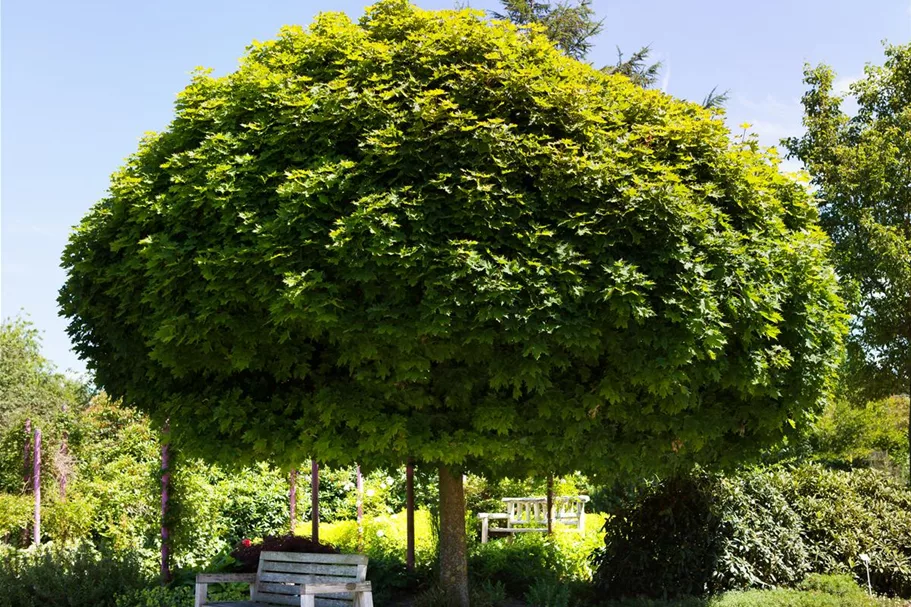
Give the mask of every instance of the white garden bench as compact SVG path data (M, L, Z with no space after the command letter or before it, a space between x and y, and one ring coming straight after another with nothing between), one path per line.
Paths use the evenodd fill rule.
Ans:
M524 497L522 498L501 498L506 505L507 513L481 513L477 515L481 522L481 541L486 544L490 533L513 534L527 532L547 532L547 497ZM589 496L553 496L551 520L553 524L561 524L574 527L580 532L584 531L585 505L589 500ZM506 520L506 527L493 527L489 524L491 520Z
M371 583L365 580L368 558L362 555L277 552L263 551L260 556L257 573L198 574L196 580L195 607L264 607L276 605L306 607L373 607ZM215 583L250 583L250 601L220 602L208 602L208 585Z

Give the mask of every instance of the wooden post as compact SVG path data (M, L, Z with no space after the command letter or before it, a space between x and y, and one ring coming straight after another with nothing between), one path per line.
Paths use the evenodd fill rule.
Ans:
M410 571L414 571L415 561L415 532L414 509L414 468L413 461L409 458L406 468L406 569Z
M290 471L289 480L290 485L289 492L290 532L292 536L295 534L296 526L296 514L297 492L297 478L298 472L296 468Z
M33 466L32 477L34 500L34 504L33 541L35 545L39 545L41 536L41 489L40 485L41 459L41 430L36 428L34 432L33 453Z
M312 528L311 533L311 539L315 542L319 543L319 466L315 458L311 463L311 524Z
M554 478L552 474L547 477L547 494L546 498L547 502L546 506L547 510L546 516L547 530L547 534L551 535L553 531L553 509L554 505L553 501L554 497Z
M163 584L170 582L171 578L170 565L170 530L168 524L170 475L169 425L166 421L162 434L161 457L161 506L160 510L161 522L160 576Z

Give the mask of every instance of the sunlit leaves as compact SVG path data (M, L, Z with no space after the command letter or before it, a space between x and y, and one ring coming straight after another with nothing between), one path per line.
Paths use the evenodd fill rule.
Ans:
M732 145L728 132L709 112L564 57L541 34L521 32L471 11L423 11L397 0L373 5L357 24L340 14L322 15L310 29L284 28L277 39L252 45L237 72L218 78L200 72L179 98L176 118L163 134L149 138L113 179L110 197L95 207L74 234L63 261L70 275L60 297L76 345L110 393L170 421L175 437L211 457L299 461L313 455L328 463L397 463L408 457L493 471L586 469L605 474L735 460L793 431L785 420L801 420L825 398L843 331L834 275L825 264L826 246L806 191L778 172L775 160L751 145Z

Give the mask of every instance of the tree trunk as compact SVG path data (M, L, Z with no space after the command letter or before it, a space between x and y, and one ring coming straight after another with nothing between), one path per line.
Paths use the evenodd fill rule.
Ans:
M161 447L161 530L160 570L160 574L163 585L171 581L170 560L170 532L168 519L170 478L170 456L168 440L169 427L166 423L164 430L164 440Z
M311 539L315 542L319 543L319 466L316 460L311 460Z
M439 470L440 530L439 550L440 554L440 583L442 591L452 600L452 605L459 607L468 607L469 601L467 566L467 547L465 517L465 502L463 480L460 472L441 466Z
M547 534L551 535L553 531L553 509L554 487L554 478L552 474L547 477L546 502L547 513L546 518Z
M289 491L289 507L290 531L291 535L295 535L296 525L297 486L297 469L291 469L289 477L289 482L290 486Z
M414 508L414 467L413 462L409 459L406 468L406 568L410 571L414 571L415 561L415 531Z
M33 452L33 471L32 476L34 500L34 505L33 540L35 545L39 545L41 537L41 488L40 483L41 461L41 433L40 429L35 429L34 433Z

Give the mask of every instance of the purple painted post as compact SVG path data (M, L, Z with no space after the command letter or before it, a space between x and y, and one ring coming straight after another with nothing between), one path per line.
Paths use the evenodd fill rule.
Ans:
M63 466L64 469L61 472L59 480L59 489L60 497L62 501L66 499L67 479L67 466ZM60 453L64 456L62 461L66 461L66 456L68 452L68 448L67 444L68 438L68 432L64 431L62 437L62 442L60 448Z
M359 464L356 464L356 498L357 518L358 540L358 550L363 551L363 478Z
M415 532L414 509L414 466L412 460L409 458L406 468L406 568L410 571L414 571L415 559Z
M315 459L311 461L311 502L312 526L311 539L315 542L319 543L319 465Z
M31 447L32 449L31 439L32 435L31 420L27 418L24 429L26 438L23 450L24 485L27 492L30 487L31 483L32 462L31 461Z
M35 429L34 437L33 471L32 475L34 499L34 526L33 530L34 536L34 545L40 544L41 533L40 529L41 515L41 490L40 486L41 446L41 433L40 429Z
M297 477L298 473L297 469L291 469L289 477L290 486L289 493L290 519L290 531L291 535L295 535L296 523L296 513L297 491Z
M161 447L161 540L160 563L160 574L163 583L167 583L171 580L170 563L170 547L169 542L170 532L167 521L168 517L169 495L170 467L170 461L169 445L167 441L169 430L169 424L166 423L163 430L163 436L164 440Z

